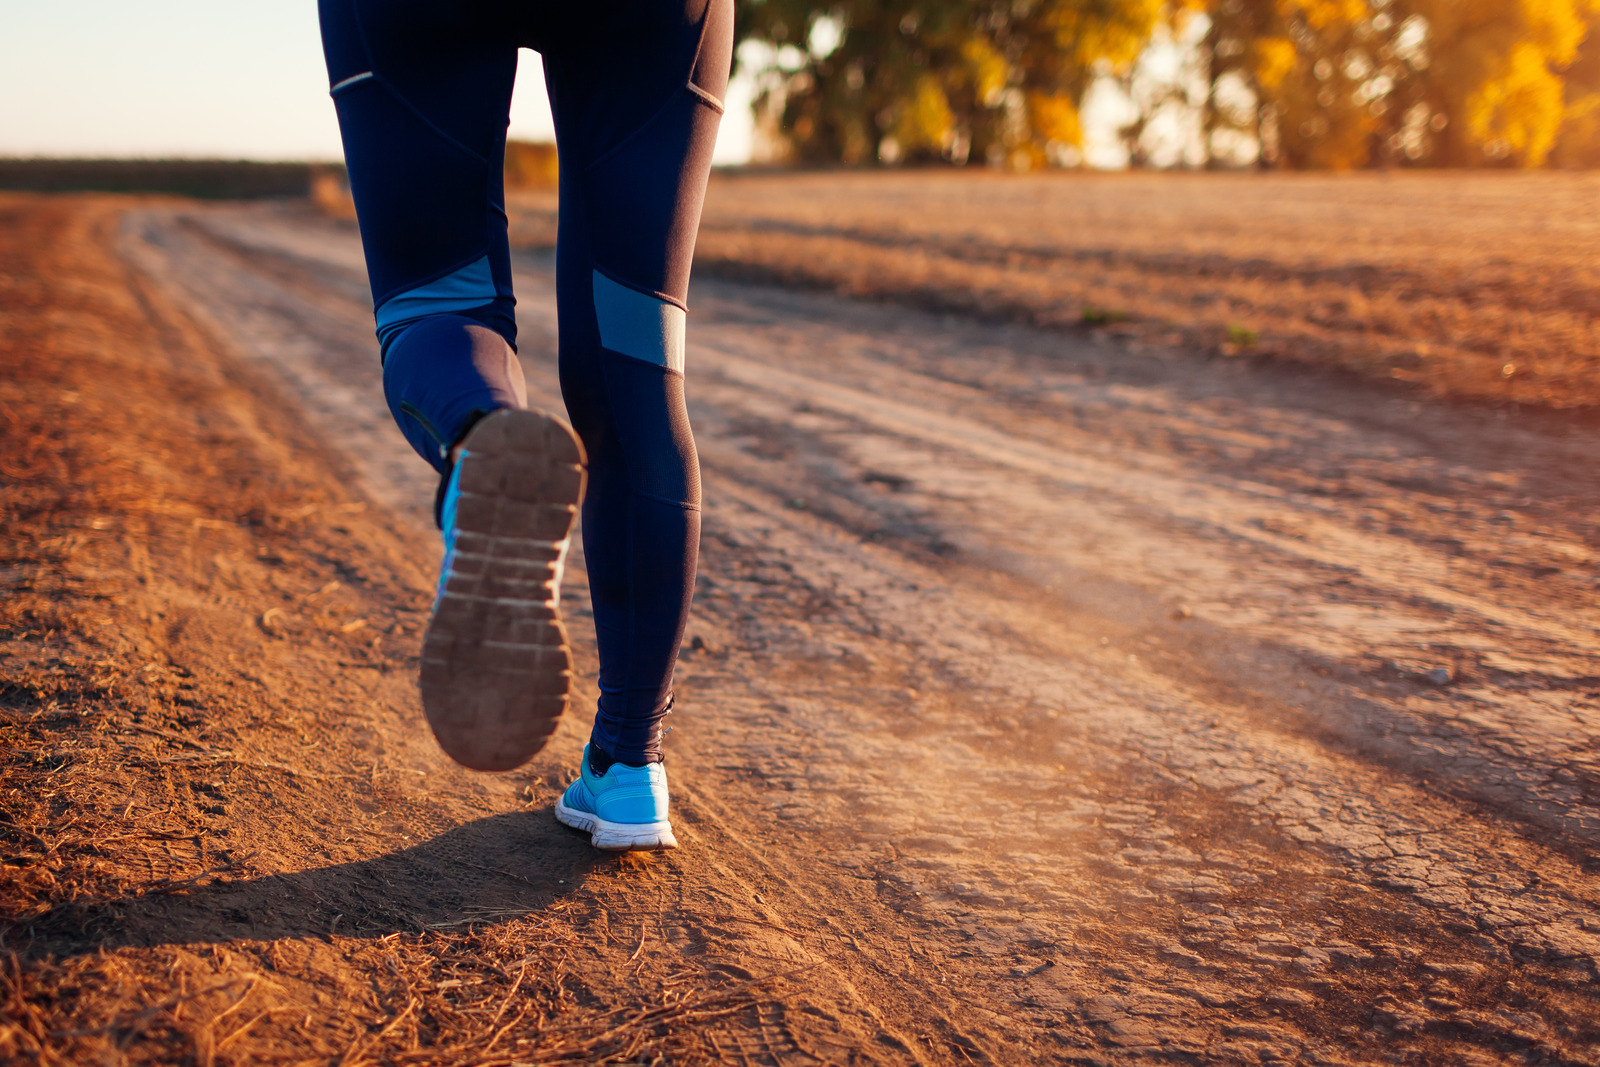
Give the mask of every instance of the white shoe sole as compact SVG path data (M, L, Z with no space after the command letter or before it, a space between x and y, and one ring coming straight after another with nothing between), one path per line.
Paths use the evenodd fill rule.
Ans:
M555 816L562 824L591 834L591 842L595 848L608 851L642 851L675 849L679 846L669 821L636 824L616 823L601 819L598 816L566 806L561 798L555 804Z
M574 432L557 417L536 411L502 410L483 418L464 439L455 522L457 533L450 572L423 640L420 688L426 717L442 748L456 761L478 771L506 771L523 764L544 746L566 708L572 671L571 655L559 608L559 587L572 528L585 488L584 452Z

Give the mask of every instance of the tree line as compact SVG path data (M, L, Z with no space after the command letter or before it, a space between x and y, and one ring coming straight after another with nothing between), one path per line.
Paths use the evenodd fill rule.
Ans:
M1115 123L1131 163L1344 169L1378 166L1600 166L1600 0L835 0L739 0L740 56L761 61L759 109L784 154L801 163L935 162L1028 168L1076 162L1084 145L1084 110L1091 94L1113 92L1124 121Z

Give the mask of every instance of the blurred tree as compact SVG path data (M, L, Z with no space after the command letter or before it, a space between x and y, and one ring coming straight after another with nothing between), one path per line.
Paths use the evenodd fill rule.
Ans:
M1600 168L1600 0L1593 0L1588 6L1588 32L1572 65L1563 73L1564 101L1562 120L1550 161L1557 166L1573 168Z
M1258 145L1261 164L1301 168L1349 169L1367 164L1378 117L1370 106L1367 87L1375 73L1364 53L1373 28L1369 0L1211 0L1204 10L1211 24L1201 46L1210 65L1210 93L1207 99L1204 127L1209 154L1216 160L1228 134L1243 135Z
M1095 78L1115 77L1140 110L1122 133L1135 161L1142 159L1140 139L1153 109L1178 104L1198 108L1206 157L1216 163L1338 169L1393 164L1540 166L1563 136L1563 159L1600 159L1600 47L1573 66L1592 19L1600 19L1600 0L842 0L824 8L815 0L740 0L740 40L770 44L784 76L767 84L795 159L812 162L978 161L1020 169L1075 159L1083 136L1079 108ZM1175 82L1139 98L1135 64L1159 26L1168 41L1195 16L1206 19L1199 49L1202 93ZM1563 93L1563 72L1571 65L1572 92Z
M1563 100L1562 70L1572 63L1588 29L1585 16L1598 0L1208 0L1204 10L1212 25L1202 45L1210 65L1211 91L1205 128L1210 143L1231 132L1252 134L1265 164L1336 169L1403 162L1455 165L1510 164L1539 167L1548 156L1565 119L1578 139L1586 122L1600 131L1600 101L1569 104Z
M1431 161L1442 165L1469 165L1502 160L1524 166L1541 166L1553 147L1565 112L1561 71L1574 61L1587 30L1587 0L1395 0L1394 6L1409 16L1399 26L1418 19L1423 43L1408 65L1414 80L1420 83L1417 105L1428 108L1434 136L1428 154Z
M977 161L1024 170L1063 158L1082 144L1079 103L1096 72L1127 68L1138 57L1168 0L847 0L827 7L810 0L742 0L739 39L772 45L788 76L781 84L783 123L797 160L815 162Z

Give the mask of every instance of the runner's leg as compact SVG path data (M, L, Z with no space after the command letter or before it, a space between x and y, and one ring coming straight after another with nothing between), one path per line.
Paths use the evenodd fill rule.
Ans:
M371 281L389 405L411 445L443 474L437 508L446 548L434 609L422 642L419 688L427 720L444 750L466 766L482 770L510 770L542 748L568 704L572 659L559 609L559 582L584 478L582 447L568 426L553 416L520 409L525 399L520 366L514 354L515 326L502 186L504 139L516 62L515 14L527 5L491 0L322 0L320 7L326 53Z
M684 336L689 269L732 57L732 0L626 0L594 9L594 22L545 49L545 63L561 159L558 289L561 382L569 413L590 458L590 481L583 512L584 543L600 654L600 697L590 751L596 771L613 760L636 766L661 760L661 720L671 708L673 672L692 594L700 527L700 475L684 399Z
M416 450L443 471L448 449L485 410L522 403L521 377L508 349L515 336L501 191L504 128L516 62L503 27L516 23L512 41L544 51L560 144L562 179L558 275L562 386L571 416L590 453L591 486L584 512L586 549L600 650L602 691L593 749L597 762L647 763L660 760L660 720L670 708L672 674L692 590L699 529L699 475L683 397L683 330L689 266L731 59L732 0L628 0L593 6L322 0L324 37L374 293L390 408Z
M437 0L322 0L319 6L325 51L373 295L389 407L411 445L438 470L445 471L448 451L483 413L525 403L523 376L513 350L516 332L502 187L505 131L516 67L516 43L502 3L441 2Z

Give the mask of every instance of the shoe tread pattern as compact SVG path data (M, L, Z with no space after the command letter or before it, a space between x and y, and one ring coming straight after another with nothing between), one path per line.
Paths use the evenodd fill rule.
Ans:
M420 687L424 712L439 743L450 756L471 769L502 772L523 764L544 746L566 708L572 672L571 653L559 608L558 580L564 542L570 535L585 488L585 459L580 442L563 421L542 412L505 410L483 418L465 439L456 515L457 534L450 572L423 641Z

